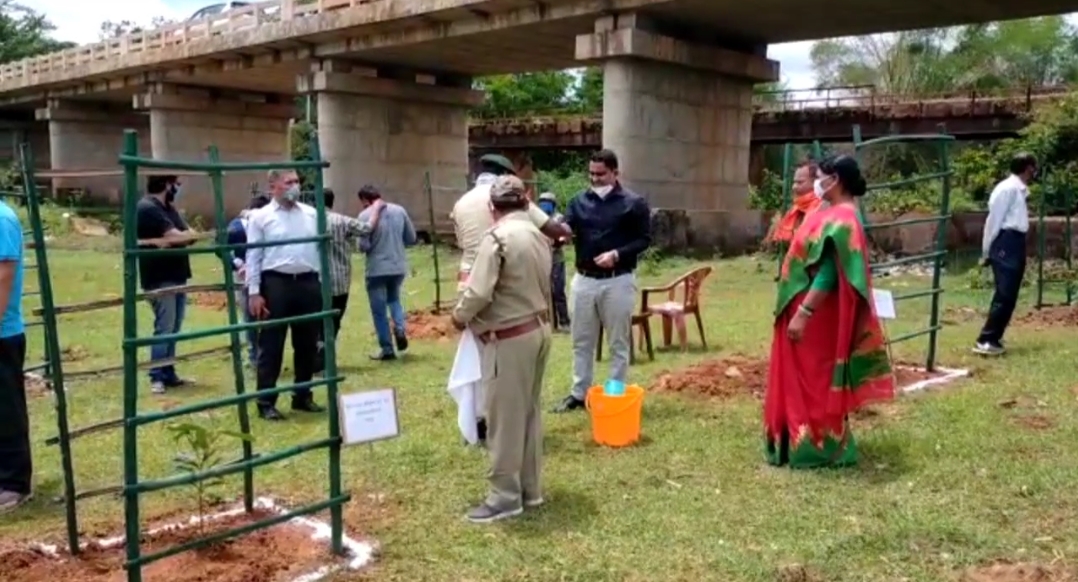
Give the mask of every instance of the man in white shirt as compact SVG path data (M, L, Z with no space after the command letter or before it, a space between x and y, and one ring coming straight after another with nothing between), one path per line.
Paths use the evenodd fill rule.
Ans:
M1029 226L1027 199L1029 194L1028 185L1037 173L1036 159L1029 153L1019 153L1010 162L1010 175L995 187L990 196L982 246L982 263L992 267L995 288L987 319L975 344L974 352L983 355L997 356L1004 353L1002 339L1016 306L1026 266L1026 239Z
M307 242L277 246L248 248L246 259L246 281L251 315L257 319L286 318L319 312L322 308L319 274L320 260L317 242ZM296 172L272 170L268 175L271 203L250 214L247 230L248 243L294 240L318 236L316 210L298 201L300 193L299 180ZM286 336L290 327L292 336L294 381L298 384L311 381L316 370L317 349L322 321L315 320L263 327L259 332L257 362L257 390L268 390L276 387L281 371ZM299 389L293 393L291 407L293 411L320 412L324 409L315 403L309 389ZM266 420L279 421L285 419L276 407L277 395L261 397L257 403L260 417Z

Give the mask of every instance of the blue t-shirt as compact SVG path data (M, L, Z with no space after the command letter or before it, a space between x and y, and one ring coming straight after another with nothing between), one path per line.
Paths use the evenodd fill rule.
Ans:
M4 202L0 201L0 261L15 261L15 273L10 296L8 304L0 319L0 338L7 338L24 333L25 328L22 310L23 282L23 231L22 226L14 210Z

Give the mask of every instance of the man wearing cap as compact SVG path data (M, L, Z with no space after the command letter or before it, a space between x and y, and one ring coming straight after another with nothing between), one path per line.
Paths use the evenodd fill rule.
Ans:
M540 400L542 384L551 344L551 331L545 320L548 312L552 258L549 240L536 226L529 214L529 203L523 182L514 176L503 175L496 179L489 191L489 204L495 223L479 240L470 268L452 315L454 325L459 329L470 328L479 342L482 373L482 405L487 417L487 442L492 466L489 476L490 491L484 502L467 512L467 519L475 523L488 523L521 514L525 507L537 507L543 503L540 481L542 441Z
M553 266L551 274L551 285L554 314L553 327L559 331L567 331L570 326L570 322L567 298L565 293L566 279L564 252L564 246L568 240L567 236L552 240ZM544 192L539 196L538 203L539 208L557 222L564 222L564 217L557 210L557 199L555 194L551 192Z
M474 188L466 193L455 203L451 215L454 225L457 244L462 253L458 276L458 293L463 290L475 259L477 249L484 234L495 224L490 205L491 186L499 176L515 176L515 169L511 161L502 155L488 154L480 158L481 173L477 176ZM534 226L552 239L572 236L565 224L550 219L548 215L533 204L529 203L524 211ZM478 422L479 442L485 441L486 429L485 421L481 418Z

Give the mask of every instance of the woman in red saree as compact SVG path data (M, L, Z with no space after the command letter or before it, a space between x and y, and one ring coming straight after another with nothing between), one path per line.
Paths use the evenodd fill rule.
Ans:
M882 328L874 310L865 233L855 199L864 195L868 188L855 159L840 155L820 162L813 190L830 205L807 216L795 233L781 270L764 414L767 459L770 464L802 468L847 466L856 463L857 449L847 421L848 414L866 403L893 398L894 383Z

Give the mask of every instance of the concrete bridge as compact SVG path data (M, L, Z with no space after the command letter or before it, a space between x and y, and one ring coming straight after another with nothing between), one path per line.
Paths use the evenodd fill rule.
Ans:
M218 144L225 159L279 159L287 154L287 132L295 94L313 95L318 105L320 146L334 166L326 172L327 184L342 192L354 191L365 182L382 183L391 192L420 195L424 171L430 170L435 183L458 187L468 169L468 109L484 99L472 86L473 76L601 64L605 74L602 142L620 153L625 181L649 195L655 205L719 211L746 207L749 147L753 123L752 85L778 79L778 63L765 58L767 43L1006 19L1078 11L1078 0L981 1L941 6L933 0L832 0L825 15L792 0L445 0L283 0L252 5L201 21L163 27L0 67L0 119L21 138L37 143L57 175L55 186L88 188L98 195L119 192L116 177L74 177L75 169L114 167L122 128L138 128L147 154L167 159L202 159L207 145ZM254 176L227 175L230 211L239 208ZM188 210L209 211L206 181L189 179ZM439 196L436 211L447 212L452 197Z

